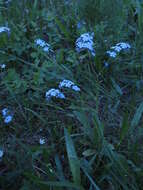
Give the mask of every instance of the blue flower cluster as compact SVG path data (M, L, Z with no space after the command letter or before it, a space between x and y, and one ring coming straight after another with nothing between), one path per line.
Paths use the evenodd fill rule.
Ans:
M48 100L48 101L53 97L61 99L65 99L65 95L58 89L55 89L53 88L49 90L46 92L46 100Z
M113 45L110 49L112 49L106 52L110 57L114 58L118 55L116 54L119 53L123 50L129 49L132 47L127 43L123 42L119 42L121 43L117 43L114 47Z
M64 80L59 83L59 88L59 89L58 89L53 88L47 91L46 94L46 100L48 100L48 101L53 97L61 99L65 99L65 95L59 90L60 89L66 88L70 88L75 91L78 92L80 91L80 88L71 81L69 80L64 79Z
M11 111L7 109L9 108L4 108L2 111L2 115L4 119L4 122L7 124L11 122L13 118L13 114L10 112Z
M50 48L50 44L49 44L43 40L41 39L36 39L35 41L36 45L40 46L41 47L42 47L44 52L49 52Z
M80 88L71 81L69 80L64 79L64 80L60 82L59 87L60 89L65 88L70 88L75 91L80 91Z
M1 33L5 32L10 33L10 28L6 27L0 27L0 33Z
M81 35L76 41L76 50L77 52L81 52L83 50L87 50L85 49L89 50L89 53L90 51L92 55L95 56L95 51L93 47L94 44L93 40L94 36L94 33L89 34L91 33L85 33Z

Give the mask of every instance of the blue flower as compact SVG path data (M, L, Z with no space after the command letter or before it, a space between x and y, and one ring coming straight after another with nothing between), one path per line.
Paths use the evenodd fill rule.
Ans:
M107 55L108 53L110 57L115 58L117 55L118 54L114 51L107 51Z
M50 44L49 44L43 40L41 39L36 39L35 41L36 45L37 45L43 48L43 51L48 52L49 52L50 48Z
M113 49L110 51L105 52L108 54L109 54L110 57L114 58L118 55L116 54L119 53L123 50L129 49L132 47L127 43L123 42L119 42L121 43L117 43L114 47L113 45L110 49Z
M40 138L39 142L41 146L42 145L45 144L45 139L44 138Z
M10 33L10 28L6 27L0 27L0 33L1 33L5 32Z
M6 124L11 122L13 118L13 116L11 115L9 115L5 117L4 120L4 121Z
M4 122L7 124L11 122L13 118L13 114L11 112L8 108L4 108L2 111L2 115L4 119Z
M9 111L8 108L4 108L2 111L2 116L5 117L7 116L5 115L7 115Z
M86 49L90 51L93 56L95 56L95 51L93 47L94 43L93 41L94 35L94 33L88 34L90 33L85 33L81 35L76 41L76 51L79 52Z
M73 84L75 83L69 80L64 79L64 80L60 82L59 87L60 89L65 88L70 88L74 90L75 91L80 91L80 89L77 85Z
M58 89L55 89L54 88L50 89L50 90L46 92L46 98L48 101L53 97L61 99L65 99L65 95Z
M2 64L0 65L1 69L5 69L6 65L4 64Z
M117 52L119 52L123 49L119 46L113 46L110 48Z
M130 44L123 42L121 42L116 45L116 46L120 47L122 49L130 49L131 48Z

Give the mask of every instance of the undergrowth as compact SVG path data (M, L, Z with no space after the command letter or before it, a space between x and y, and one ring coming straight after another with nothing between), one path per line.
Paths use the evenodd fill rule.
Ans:
M0 26L5 26L10 28L10 34L4 33L0 33L0 65L5 64L6 67L0 69L0 149L3 153L0 162L0 189L5 190L26 190L30 189L37 190L64 190L62 189L74 190L79 189L84 190L139 190L143 189L143 140L142 116L143 110L143 36L143 2L138 0L59 0L14 0L8 1L0 0ZM69 89L63 89L66 99L59 99L53 98L49 101L46 100L45 95L48 90L52 88L58 88L59 84L64 78L72 81L80 87L80 91L76 92ZM80 35L87 32L94 32L94 48L97 55L93 56L87 51L77 52L75 46L75 42ZM120 53L115 59L109 57L106 53L110 48L120 42L128 42L132 47L129 51ZM36 46L35 40L41 38L51 45L51 53L43 52L42 48ZM6 123L2 114L4 108L11 110L13 121ZM39 143L40 139L44 139L43 144Z

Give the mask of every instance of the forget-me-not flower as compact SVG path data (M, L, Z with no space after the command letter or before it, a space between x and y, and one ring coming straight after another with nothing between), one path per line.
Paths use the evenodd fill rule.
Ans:
M2 116L5 117L7 116L9 111L8 108L4 108L3 110L2 108Z
M114 46L113 46L109 49L113 49L106 52L110 57L114 58L118 55L116 54L119 53L123 50L130 49L131 48L130 44L123 42L119 42L121 43L118 43Z
M61 99L65 99L65 95L58 89L55 89L53 88L49 90L46 92L46 99L49 100L53 97Z
M45 139L44 138L40 138L39 142L41 146L42 145L45 144Z
M113 51L107 51L107 53L110 57L115 58L117 55L117 53Z
M13 114L11 112L8 108L4 108L3 110L2 108L2 115L4 119L4 122L7 124L11 122L13 118Z
M5 32L10 33L10 28L6 27L0 27L0 33L1 33Z
M6 65L4 64L0 64L0 67L1 69L5 69Z
M48 52L49 52L50 48L50 44L49 44L43 40L41 39L36 39L35 41L36 45L37 45L43 48L43 51Z
M95 51L93 47L94 45L93 39L94 37L94 33L89 34L91 33L85 33L81 35L76 41L76 51L79 52L83 50L87 50L86 49L90 51L93 56L95 56Z
M11 122L13 118L13 116L11 115L9 115L4 118L4 122L7 124Z
M75 91L80 91L80 89L77 85L73 84L75 83L69 80L64 79L64 80L60 82L59 87L60 89L65 88L70 88Z
M121 43L117 43L116 46L121 48L122 49L130 49L131 48L130 44L123 42L119 42Z

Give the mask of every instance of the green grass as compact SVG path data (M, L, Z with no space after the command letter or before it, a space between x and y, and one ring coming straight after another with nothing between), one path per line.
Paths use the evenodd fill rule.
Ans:
M67 1L61 0L13 0L7 4L2 0L0 2L0 26L7 26L12 30L9 36L5 33L0 33L0 64L6 64L6 69L0 69L0 112L4 108L9 108L13 114L13 121L7 124L5 123L1 113L0 114L0 150L4 150L4 154L0 161L0 189L5 190L27 190L31 189L36 190L77 190L143 190L143 127L142 123L143 103L143 3L141 0L71 0ZM68 79L74 81L81 89L80 93L68 89L64 91L67 99L63 100L52 99L54 100L47 102L45 98L45 93L51 88L57 88L59 83L63 79ZM94 37L96 56L92 57L87 51L78 54L75 49L75 42L78 37L85 32L94 32ZM129 52L122 53L114 59L108 59L106 52L112 46L122 41L127 42L132 46ZM53 51L48 55L35 45L34 40L38 38L44 39L50 44ZM45 137L45 144L39 145L39 139ZM109 67L104 67L104 61L108 61ZM82 22L81 27L77 27L78 22Z

